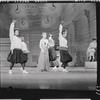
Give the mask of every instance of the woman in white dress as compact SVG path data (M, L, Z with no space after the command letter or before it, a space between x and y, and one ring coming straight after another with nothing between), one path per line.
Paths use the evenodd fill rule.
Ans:
M9 35L11 43L11 50L7 58L7 60L11 63L10 67L9 74L12 74L12 69L14 66L14 64L19 63L20 63L23 69L23 74L27 74L28 73L25 69L25 65L24 62L28 60L24 57L24 55L22 49L22 41L20 36L19 35L19 29L18 28L14 28L15 26L16 20L13 20L13 21L10 26L10 31Z
M41 51L40 52L38 63L37 67L38 67L39 70L44 71L48 71L49 69L50 64L49 63L49 57L48 50L48 46L47 33L43 32L42 35L42 40L41 38L39 46Z

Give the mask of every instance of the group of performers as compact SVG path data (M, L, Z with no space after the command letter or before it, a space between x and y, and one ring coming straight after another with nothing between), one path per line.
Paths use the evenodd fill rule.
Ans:
M49 71L50 67L50 62L58 61L59 65L59 66L58 68L55 64L53 68L54 71L61 70L63 72L68 72L67 68L65 67L68 66L68 62L71 62L72 61L72 57L71 56L68 52L68 48L67 41L66 36L67 38L67 30L65 29L63 29L63 25L61 23L59 26L59 47L60 45L59 50L60 55L58 58L55 50L55 43L53 39L53 37L50 33L49 35L49 38L47 38L47 33L45 32L42 33L42 39L40 41L39 45L40 49L40 53L37 66L38 69L43 72L44 71ZM24 37L21 37L19 31L19 29L15 27L16 20L13 20L10 26L10 30L9 35L11 43L11 49L9 54L7 58L7 60L11 63L10 67L9 74L12 74L12 69L14 65L14 64L19 63L21 64L22 68L22 70L23 74L27 74L28 73L25 69L25 63L26 63L28 59L28 55L29 51L27 48L27 46L25 42L24 41Z

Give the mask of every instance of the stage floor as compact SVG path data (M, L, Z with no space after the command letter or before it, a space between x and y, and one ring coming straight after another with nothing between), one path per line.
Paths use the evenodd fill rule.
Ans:
M91 91L96 89L97 77L97 69L86 69L82 67L68 67L69 71L68 73L60 72L61 71L55 72L51 70L50 72L40 72L35 68L30 67L26 67L26 70L30 73L28 74L22 74L22 70L21 72L20 67L16 68L13 68L13 74L11 75L8 74L9 69L8 67L4 67L2 68L1 69L1 87L4 88L10 88L8 87L23 89L49 89L66 90L91 90Z

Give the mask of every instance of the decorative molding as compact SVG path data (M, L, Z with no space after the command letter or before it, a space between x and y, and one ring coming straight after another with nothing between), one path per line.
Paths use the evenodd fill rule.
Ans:
M77 25L77 20L72 20L72 22L75 29Z
M84 13L87 18L88 22L89 34L89 39L90 41L88 42L91 42L91 38L90 27L90 11L85 9L84 12Z
M88 19L89 21L90 17L90 11L85 9L84 12L84 13Z
M45 23L48 24L50 24L50 20L48 16L47 17Z
M23 19L22 18L21 24L24 25L25 25L25 23Z
M68 30L70 26L70 24L68 24L66 28Z
M54 3L53 2L52 5L55 9L56 7Z
M19 9L19 5L17 3L17 9L16 7L15 13L17 14L21 13L21 9Z
M55 3L51 3L52 5L50 8L50 10L55 11L56 8Z

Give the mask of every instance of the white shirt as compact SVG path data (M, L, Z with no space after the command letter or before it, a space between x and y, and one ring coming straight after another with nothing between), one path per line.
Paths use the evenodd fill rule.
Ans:
M95 41L91 42L88 48L89 49L96 49L97 47L97 43L98 42Z
M49 42L48 40L49 46L50 47L54 47L55 44L53 39L50 37L49 38Z
M95 41L90 43L88 48L87 51L90 52L92 48L93 49L95 50L97 47L97 43Z
M59 45L60 47L64 47L68 48L67 41L62 35L62 33L59 33L59 39L58 37L59 41Z
M98 42L94 41L90 43L86 53L87 53L87 57L93 55L94 55L95 51L95 50L97 47L97 43Z
M22 48L21 42L22 42L20 37L15 36L14 33L14 23L11 23L10 30L10 34L9 35L11 42L11 50L15 49L15 48L19 49L23 49Z

